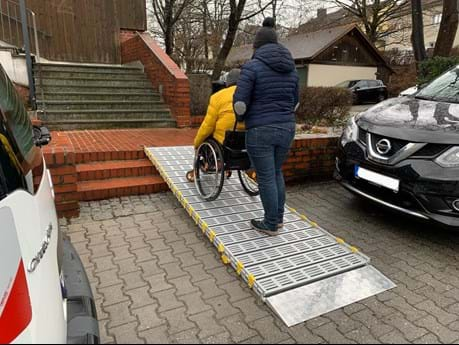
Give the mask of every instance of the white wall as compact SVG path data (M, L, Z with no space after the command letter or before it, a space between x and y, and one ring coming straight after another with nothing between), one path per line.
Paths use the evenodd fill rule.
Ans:
M365 79L376 79L377 67L369 67L347 66L328 65L310 64L308 74L308 86L313 87L325 87L334 86L346 80Z
M17 84L28 87L28 82L27 67L25 57L13 57L11 51L7 49L3 50L0 50L0 64L2 65L10 79Z

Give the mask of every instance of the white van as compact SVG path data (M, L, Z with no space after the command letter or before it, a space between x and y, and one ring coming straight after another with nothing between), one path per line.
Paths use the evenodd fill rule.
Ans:
M93 299L87 277L76 252L68 240L61 237L54 202L54 194L52 181L41 152L40 147L50 141L50 135L45 128L34 128L22 103L4 70L0 66L0 267L0 343L99 343L97 319ZM42 176L38 185L34 185L34 176Z

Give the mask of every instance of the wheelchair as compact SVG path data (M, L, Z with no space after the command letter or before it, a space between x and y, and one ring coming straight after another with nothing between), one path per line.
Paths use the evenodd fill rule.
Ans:
M207 201L215 201L220 195L223 188L225 178L229 178L233 171L237 171L238 176L242 186L246 193L250 196L255 196L259 195L258 185L255 181L256 176L254 170L251 169L251 164L247 152L245 142L245 131L236 131L236 124L233 131L227 131L223 145L212 138L206 139L199 147L196 152L194 162L194 182L197 190L202 198Z

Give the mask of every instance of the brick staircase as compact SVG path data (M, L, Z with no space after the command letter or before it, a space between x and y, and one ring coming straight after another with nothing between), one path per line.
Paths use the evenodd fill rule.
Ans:
M34 66L34 75L37 88L37 99L40 120L51 129L56 130L93 129L130 128L176 127L176 122L172 117L169 109L162 100L158 92L154 90L142 67L133 66L41 63Z
M90 154L77 154L76 158L77 190L80 201L87 201L98 200L133 195L149 194L168 190L167 185L145 155L143 151L125 151L123 152L118 152Z

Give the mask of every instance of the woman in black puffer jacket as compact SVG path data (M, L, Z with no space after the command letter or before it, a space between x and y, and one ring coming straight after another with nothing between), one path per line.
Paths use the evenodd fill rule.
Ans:
M244 121L247 129L247 136L246 140L248 153L256 171L262 201L265 213L264 219L260 221L255 219L251 221L252 227L269 235L276 235L283 224L285 201L285 184L282 172L282 165L287 156L295 135L295 109L298 103L299 94L299 80L294 61L290 53L285 47L278 43L277 35L274 29L274 22L273 18L266 18L256 37L254 44L255 52L251 60L244 64L233 100L234 108L239 121Z

